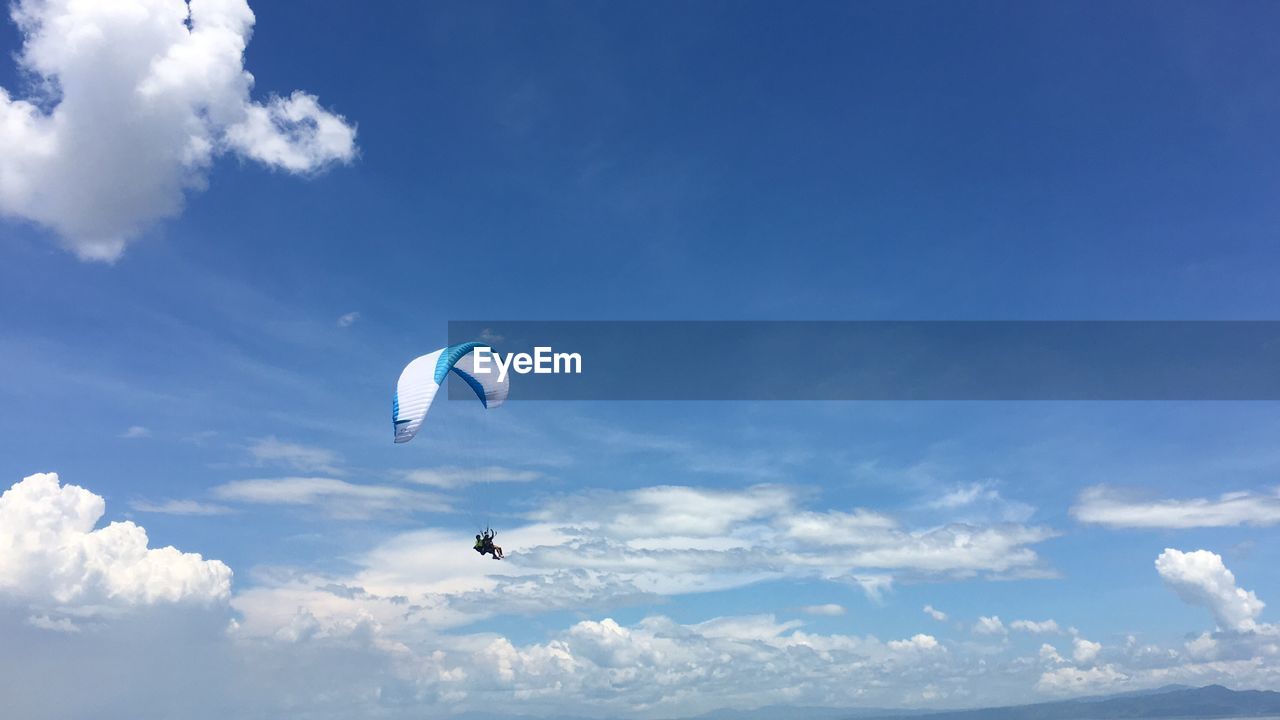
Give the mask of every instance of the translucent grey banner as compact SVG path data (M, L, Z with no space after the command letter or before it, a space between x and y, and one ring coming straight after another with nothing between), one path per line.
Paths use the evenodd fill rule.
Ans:
M554 368L546 353L580 356L580 372L509 372L513 400L1280 400L1280 322L1276 321L723 321L486 321L450 321L450 344L476 340L490 345L499 357L513 358L545 347L542 369ZM450 398L475 397L460 383L450 385Z

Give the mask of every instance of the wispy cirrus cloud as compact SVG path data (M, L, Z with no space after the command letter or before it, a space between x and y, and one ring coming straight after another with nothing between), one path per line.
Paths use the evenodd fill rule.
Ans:
M843 605L831 603L825 604L802 606L796 609L805 614L817 616L836 617L845 615L847 611Z
M304 472L315 472L327 474L342 474L343 470L339 466L342 459L336 452L320 447L282 441L273 436L255 439L251 442L248 449L255 462L260 465L281 466Z
M142 500L135 500L130 502L130 507L134 510L139 512L157 514L203 516L222 515L232 512L230 508L223 505L202 502L194 500L182 500L171 499L157 502Z
M978 482L964 483L953 486L939 493L924 504L925 508L945 512L954 517L962 517L967 519L990 518L1010 522L1025 522L1035 514L1035 508L1028 504L1003 497L998 488L999 483L993 479Z
M1080 522L1118 528L1157 528L1180 529L1203 527L1224 527L1242 525L1267 526L1280 524L1280 489L1266 492L1244 491L1227 493L1214 498L1165 499L1151 500L1129 499L1121 492L1106 486L1095 486L1082 492L1071 511L1072 516Z
M435 494L415 491L396 486L358 484L327 477L284 477L238 480L216 486L211 491L212 497L225 502L264 505L278 505L313 508L331 517L342 519L365 519L381 514L401 514L407 512L448 512L452 509L446 500Z
M455 489L475 484L504 483L520 483L531 482L545 478L544 474L538 471L522 470L493 465L474 468L466 468L451 466L410 470L402 472L402 476L407 482L443 489Z

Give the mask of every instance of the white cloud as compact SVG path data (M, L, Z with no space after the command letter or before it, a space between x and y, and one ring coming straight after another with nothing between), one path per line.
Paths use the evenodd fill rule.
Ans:
M455 489L474 484L532 482L545 477L540 471L518 470L493 465L475 468L446 467L410 470L403 474L405 480L414 483L444 489Z
M405 707L377 707L389 716L403 708L407 717L431 715L445 707L454 713L484 708L489 714L662 718L696 715L717 708L756 708L764 705L848 707L898 707L981 706L1033 700L1032 691L1058 696L1147 688L1171 682L1207 683L1228 678L1248 679L1254 684L1278 677L1274 666L1241 663L1189 664L1173 658L1162 664L1070 666L1050 647L1040 660L1030 664L1010 655L971 651L965 644L949 648L927 633L885 642L871 636L808 633L800 622L784 622L769 614L721 617L695 623L678 623L664 616L650 616L631 624L604 617L579 621L539 642L520 644L492 633L429 635L353 612L342 622L294 613L275 642L289 643L289 658L306 658L313 652L359 636L399 662L373 687L394 687L397 681L411 683L417 691ZM349 710L347 714L370 715L373 701L368 699ZM327 702L342 697L326 686Z
M976 482L958 486L946 492L929 502L930 507L953 509L969 506L982 500L995 500L999 498L999 494L990 482Z
M917 634L908 639L891 641L886 644L890 649L897 650L930 651L942 649L935 637L925 634Z
M1054 619L1050 619L1043 621L1017 620L1010 622L1009 627L1014 630L1036 634L1054 634L1062 631Z
M338 327L345 328L351 327L353 325L360 319L361 315L359 312L352 311L344 314L339 317L336 322Z
M798 513L779 519L785 531L792 538L819 546L838 548L851 564L869 568L895 568L934 572L974 573L980 571L999 572L1037 567L1040 558L1027 546L1056 536L1052 530L1009 523L986 526L977 526L959 523L918 531L906 531L898 528L895 520L878 513L858 509L854 512Z
M31 616L27 618L27 624L37 628L56 632L71 633L77 633L81 631L80 627L66 617L52 618L49 615L42 614Z
M354 154L354 129L342 118L323 109L315 96L296 91L286 98L274 97L266 105L250 104L245 107L245 116L242 121L226 129L226 141L231 148L243 155L268 165L296 173L312 172L335 160L350 160Z
M978 619L973 628L974 634L987 635L1004 635L1007 631L999 616L983 616Z
M118 436L121 438L126 439L138 439L150 437L151 433L149 429L145 427L136 425L128 428Z
M1104 665L1087 668L1065 667L1047 671L1042 674L1037 684L1037 689L1045 693L1069 695L1095 694L1115 690L1131 680L1128 675L1111 665Z
M1114 490L1102 485L1084 490L1071 510L1072 515L1081 522L1105 525L1111 527L1180 529L1202 527L1221 527L1241 525L1269 526L1280 523L1280 492L1234 492L1221 495L1217 498L1170 499L1147 501L1128 501Z
M1057 650L1055 647L1047 643L1043 643L1038 651L1038 655L1041 661L1047 664L1055 665L1064 664L1066 661Z
M357 570L342 576L277 579L237 596L237 606L245 614L246 626L261 634L267 607L287 608L287 620L301 606L322 619L339 607L358 604L383 623L396 624L406 610L388 599L408 597L427 610L411 614L414 620L435 627L463 626L496 611L526 613L652 603L656 597L727 590L770 580L808 578L856 586L876 601L894 585L895 565L872 570L859 564L861 552L896 543L909 545L897 551L913 575L949 574L959 567L965 577L981 564L965 555L968 539L957 540L939 554L915 537L935 537L935 532L900 530L892 519L872 513L835 513L829 524L827 514L805 513L796 525L796 501L791 491L766 484L734 492L665 485L629 491L592 491L553 498L527 516L531 524L501 527L498 541L509 559L499 564L462 549L470 545L470 537L435 529L394 535L366 554L350 557ZM236 491L238 498L278 502L319 502L308 483L291 486L269 484ZM813 542L812 537L829 538L822 528L868 530L862 546ZM336 599L318 588L332 585L364 588L369 597ZM929 554L923 561L910 556L912 547ZM266 626L278 627L283 618L274 615ZM982 528L966 528L968 534L982 536Z
M1039 557L1025 545L1052 536L1051 530L1007 524L988 526L953 525L917 531L901 528L893 518L865 510L819 513L798 511L795 490L773 485L758 485L735 491L678 486L658 486L622 492L591 492L554 498L528 517L559 532L557 544L532 547L515 562L548 572L573 568L608 574L643 592L664 594L722 589L781 577L815 577L856 585L875 600L892 587L895 574L968 576L1026 571L1038 567Z
M1224 630L1247 632L1258 629L1257 619L1265 605L1253 592L1237 587L1234 575L1223 563L1221 556L1206 550L1187 552L1167 548L1158 557L1155 564L1160 577L1185 602L1209 609L1219 626Z
M654 486L621 493L597 493L552 501L531 516L534 520L598 527L608 537L623 540L672 536L695 538L727 534L736 525L784 512L794 504L793 491L780 486L758 485L742 490L729 491L679 486Z
M1072 657L1077 663L1086 664L1091 663L1097 656L1102 648L1101 644L1078 636L1073 639Z
M223 563L170 547L149 548L145 529L131 522L114 522L102 528L93 529L106 510L102 497L74 485L60 485L56 473L30 475L0 495L0 593L36 604L54 603L63 606L122 605L127 606L186 601L224 601L230 593L231 570Z
M1013 525L979 527L958 524L921 531L888 534L884 542L852 552L849 557L854 564L869 567L913 569L928 572L954 572L962 574L986 571L995 573L1039 566L1039 557L1027 545L1041 542L1057 535L1048 529Z
M1212 660L1218 655L1218 641L1209 633L1203 633L1194 639L1185 643L1185 647L1190 657L1196 660Z
M249 452L259 465L269 465L282 466L305 472L316 472L328 474L343 474L338 466L340 459L337 453L323 448L281 441L272 436L254 440L249 447Z
M202 188L214 159L228 152L294 173L311 173L355 158L355 129L342 118L321 108L316 97L300 92L259 103L249 99L254 80L242 63L255 19L245 0L116 0L110 3L75 0L18 0L11 12L23 35L23 46L17 56L20 68L34 80L31 99L25 100L0 87L0 214L30 220L54 230L66 247L85 260L112 261L120 257L129 241L157 221L180 214L186 192Z
M924 613L936 621L944 622L948 619L948 615L944 612L937 610L931 605L926 605L922 608Z
M856 585L872 600L878 602L882 600L885 593L892 589L894 576L886 574L853 574L841 579L849 581Z
M809 634L799 622L783 622L767 615L717 617L700 623L681 624L662 616L650 616L628 625L608 617L579 621L542 642L522 645L492 634L434 636L426 643L400 646L401 664L424 701L412 709L420 716L447 708L453 713L482 709L491 715L521 714L659 718L697 714L722 707L752 708L767 704L820 704L846 707L876 702L897 704L922 702L915 691L942 673L950 675L945 648L934 637L920 633L908 639L883 642L874 637ZM325 635L341 635L341 630L301 615L282 639L297 637L293 654L304 656ZM383 635L388 628L378 620L366 622L375 638ZM927 702L945 702L950 693L941 690Z
M1007 522L1026 522L1034 514L1035 508L1029 504L1009 500L1003 497L997 488L997 482L992 480L958 485L927 502L925 506L932 509L951 512L964 511L971 515L994 518Z
M379 514L415 511L449 512L450 507L443 499L435 495L391 486L355 484L332 478L318 477L283 477L232 481L213 488L212 495L221 501L254 504L303 506L314 507L332 517L342 519L366 519Z
M899 525L895 520L885 515L863 509L857 509L851 512L815 512L795 513L785 519L786 530L792 538L826 546L839 545L855 546L879 541L889 531L895 530Z
M1032 701L1034 692L1058 696L1147 688L1175 682L1280 687L1279 655L1265 644L1223 650L1223 638L1197 642L1196 651L1125 644L1104 657L1101 646L1076 635L1069 660L1047 643L1029 657L1018 656L1017 643L945 643L925 632L885 641L872 636L809 633L804 622L766 614L717 617L684 624L653 614L633 623L618 622L598 607L629 602L628 593L696 592L722 585L726 566L773 562L771 552L812 562L822 547L795 546L776 517L742 512L724 530L742 544L708 553L721 556L704 563L698 552L634 552L633 524L621 523L622 537L598 539L572 525L543 522L502 531L512 561L494 562L468 552L455 531L428 529L391 536L367 553L344 555L354 570L333 575L282 568L257 568L251 587L239 589L231 601L237 619L215 610L202 618L174 617L157 605L134 608L135 625L112 616L88 626L59 609L37 608L6 615L0 603L0 637L20 637L17 650L0 643L0 665L16 669L18 686L37 684L40 693L16 712L32 719L85 716L87 708L62 704L91 693L83 684L104 666L127 661L120 655L139 642L151 653L177 646L163 663L148 665L142 683L110 673L111 693L92 699L115 708L162 707L171 715L196 719L258 715L325 718L378 716L394 719L464 713L654 718L694 715L720 708L754 708L766 705L846 707L957 707ZM491 614L517 615L569 607L589 618L547 630L542 641L518 642L493 632L463 632L458 628ZM43 675L12 660L42 637L49 659L67 672ZM182 693L161 706L151 693L157 684L208 689L217 704ZM63 489L56 497L36 504L76 506L88 491ZM725 539L713 535L687 538L692 547ZM51 576L58 563L40 562L34 572ZM593 496L594 507L612 507L611 499ZM96 712L97 717L128 716L119 710ZM564 550L554 564L541 554ZM612 517L601 517L597 527L613 527ZM571 507L572 498L559 498L557 507ZM81 643L58 655L65 641ZM989 626L1006 627L991 615Z
M159 502L154 502L143 500L135 500L130 503L130 507L136 511L145 513L179 515L203 516L222 515L230 512L230 508L220 505L189 500L175 500L171 499Z
M838 604L822 604L818 605L813 605L803 606L798 609L805 614L819 616L843 616L846 612L846 608Z

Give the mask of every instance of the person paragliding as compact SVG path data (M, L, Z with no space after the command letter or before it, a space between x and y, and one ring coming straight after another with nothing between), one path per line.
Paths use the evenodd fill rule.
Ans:
M504 559L504 554L502 548L494 544L495 531L491 529L486 529L483 534L477 534L474 549L482 555L490 554L494 560L499 560Z
M446 347L416 358L405 367L398 380L393 401L393 421L394 443L407 443L418 434L440 388L451 374L463 380L474 392L485 409L499 407L509 396L509 384L506 377L499 379L497 371L476 372L472 353L477 347L489 347L476 341ZM493 543L496 532L486 527L484 533L475 536L474 550L482 555L491 555L494 560L504 559L503 549Z

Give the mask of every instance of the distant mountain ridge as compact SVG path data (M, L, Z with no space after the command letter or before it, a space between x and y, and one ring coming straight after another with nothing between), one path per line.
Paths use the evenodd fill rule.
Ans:
M1280 692L1253 690L1235 691L1217 684L1196 688L1181 685L1168 685L1160 688L1042 703L966 710L938 711L874 708L846 708L787 706L769 706L748 710L722 709L692 717L686 716L682 720L1137 720L1217 719L1274 717L1280 720ZM584 716L546 716L510 715L496 716L486 713L466 713L454 716L452 720L599 720Z
M1152 691L1033 704L957 711L932 712L913 715L913 720L1118 720L1140 718L1148 720L1180 718L1236 718L1280 716L1280 692L1253 690L1235 691L1220 685L1211 685L1198 688L1172 686ZM902 714L886 714L875 718L901 720ZM847 717L867 718L861 713L850 713Z

